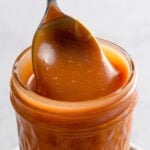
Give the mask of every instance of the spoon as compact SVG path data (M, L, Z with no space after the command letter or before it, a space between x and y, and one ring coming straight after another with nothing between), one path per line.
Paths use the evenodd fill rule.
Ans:
M36 91L40 94L53 99L65 101L82 101L92 99L106 95L114 89L110 85L116 80L118 73L105 57L100 47L98 42L85 26L81 23L75 19L61 12L57 5L56 0L47 0L47 9L43 20L35 34L32 45L33 68L34 70L36 81Z

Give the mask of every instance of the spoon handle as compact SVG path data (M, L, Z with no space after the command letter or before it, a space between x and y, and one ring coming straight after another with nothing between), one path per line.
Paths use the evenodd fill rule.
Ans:
M65 16L66 15L62 13L57 4L57 1L55 0L47 0L47 6L45 14L43 20L42 19L42 24L46 23L55 19Z
M56 0L47 0L47 5L57 5L57 4Z

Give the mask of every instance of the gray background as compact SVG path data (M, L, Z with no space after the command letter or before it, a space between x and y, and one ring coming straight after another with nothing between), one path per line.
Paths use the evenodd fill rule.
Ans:
M132 142L141 146L144 150L148 150L150 139L150 76L150 28L150 0L59 0L59 4L62 9L67 13L79 19L91 29L95 36L103 38L111 41L121 46L129 52L134 59L137 68L139 80L138 84L139 94L139 102L136 108L134 115L132 138ZM17 145L17 135L14 110L11 106L9 98L9 79L11 75L11 68L15 59L21 51L31 44L33 35L43 15L43 12L45 8L46 0L0 0L0 150L9 150Z

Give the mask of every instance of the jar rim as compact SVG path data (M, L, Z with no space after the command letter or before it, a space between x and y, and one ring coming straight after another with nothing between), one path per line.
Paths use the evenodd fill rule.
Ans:
M32 108L36 108L38 110L59 114L73 114L84 113L90 110L92 110L96 108L104 108L109 106L111 107L114 103L118 103L114 100L116 100L118 96L122 91L126 91L131 84L133 79L135 76L135 68L133 60L131 57L124 49L117 45L109 41L102 39L98 39L101 44L106 46L108 45L114 47L115 51L116 49L124 55L128 62L130 71L130 75L128 79L125 84L115 91L103 97L97 98L91 100L72 102L55 100L53 99L47 98L36 93L28 89L27 88L22 82L19 77L18 72L19 66L19 62L24 55L29 51L30 51L31 47L28 48L19 55L14 64L13 69L13 77L12 75L13 80L12 81L17 91L22 98L23 96L24 103L28 103Z

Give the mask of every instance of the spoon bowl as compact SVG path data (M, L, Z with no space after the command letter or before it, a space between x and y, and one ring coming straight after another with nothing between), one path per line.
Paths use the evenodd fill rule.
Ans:
M33 66L36 79L37 92L43 95L57 100L76 101L91 99L108 94L111 91L107 89L117 75L116 71L113 67L106 59L97 41L88 29L81 23L75 19L62 13L58 7L55 0L48 0L48 5L47 9L46 14L34 37L32 46Z

